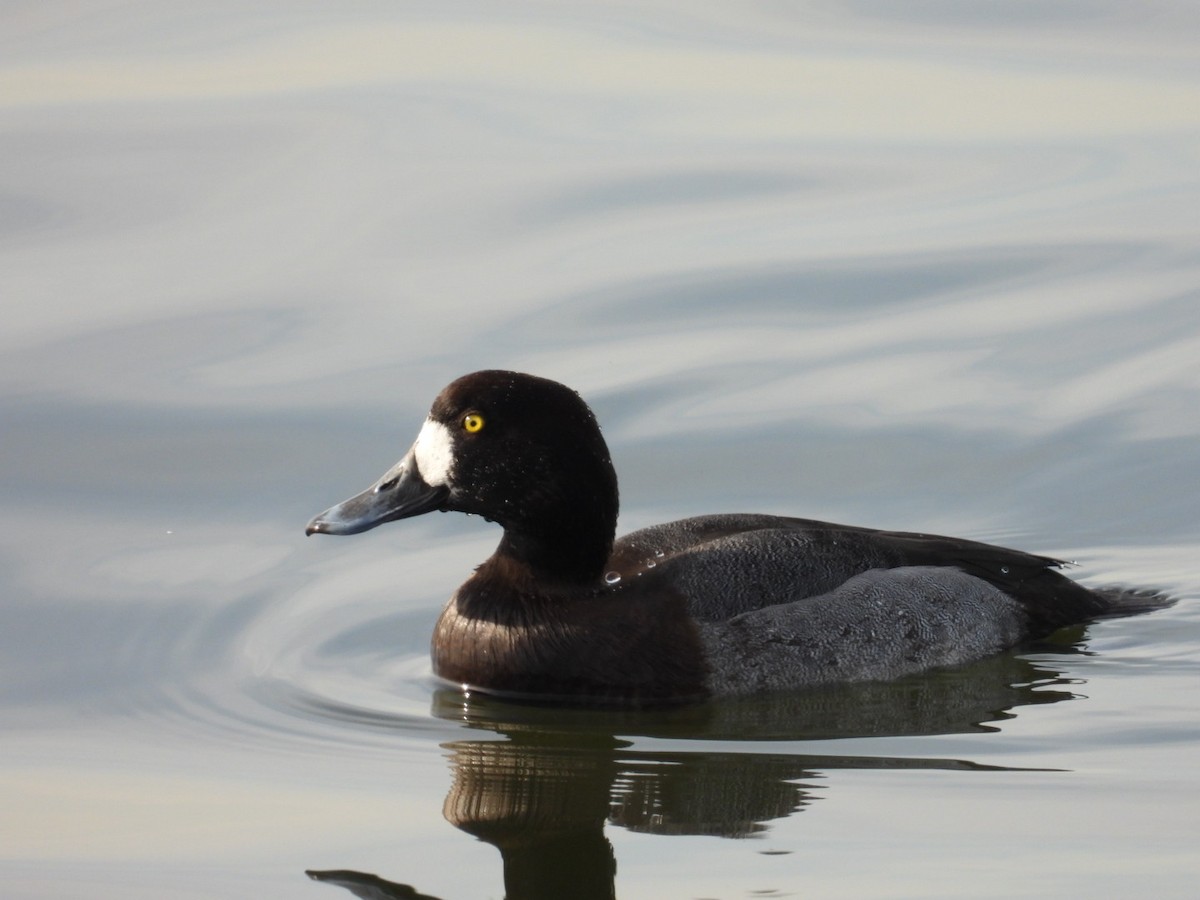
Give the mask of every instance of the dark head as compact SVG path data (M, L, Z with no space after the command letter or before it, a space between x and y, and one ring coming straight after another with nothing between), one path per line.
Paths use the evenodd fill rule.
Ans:
M487 370L464 376L449 384L434 401L427 419L410 451L371 488L312 519L306 533L354 534L387 522L439 509L479 514L502 525L506 531L497 552L555 579L574 582L599 580L612 547L618 508L617 479L595 416L576 392L556 382L521 373Z

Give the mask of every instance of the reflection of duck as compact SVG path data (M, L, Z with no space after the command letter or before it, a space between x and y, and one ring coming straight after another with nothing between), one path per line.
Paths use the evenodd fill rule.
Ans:
M326 871L310 870L305 873L314 880L344 887L355 896L367 900L440 900L430 895L420 893L410 885L388 881L372 874L348 870L332 870Z
M410 452L373 487L313 519L308 533L350 534L436 509L481 514L505 527L497 551L459 588L441 616L433 638L434 670L445 679L500 694L603 701L656 702L845 682L881 680L982 658L1064 626L1104 615L1126 614L1163 605L1161 596L1119 590L1091 591L1062 576L1054 559L955 538L874 530L763 515L712 515L655 526L614 541L618 502L615 473L594 416L577 394L556 382L517 373L484 370L458 379L441 392Z
M435 714L503 737L450 742L453 780L442 809L447 821L499 849L503 863L505 896L512 900L611 899L617 862L604 829L608 825L656 835L705 835L738 838L764 833L769 823L809 807L819 798L836 799L835 782L823 776L841 769L1005 771L959 759L814 755L778 752L746 752L745 741L960 733L988 727L989 722L1010 718L1014 707L1071 699L1072 694L1052 688L1062 680L1059 674L1015 656L999 656L957 669L892 682L833 686L811 691L726 699L707 704L659 711L558 709L542 706L522 706L446 690L435 696ZM371 900L416 897L408 893L360 893L381 883L375 876L363 875L354 883L338 872L336 882ZM616 736L643 735L660 739L644 747L634 738Z
M617 734L670 740L738 742L835 740L855 738L906 737L996 731L994 723L1012 718L1013 708L1072 700L1071 682L1055 671L1015 654L1001 654L966 665L885 682L866 682L828 685L808 690L716 698L706 703L675 706L649 712L627 708L571 708L537 704L514 704L479 693L466 694L454 689L440 689L434 693L433 712L438 718L513 736L528 732L562 734ZM1077 641L1083 638L1082 629L1066 629L1060 636ZM1072 644L1046 646L1058 653L1074 653Z

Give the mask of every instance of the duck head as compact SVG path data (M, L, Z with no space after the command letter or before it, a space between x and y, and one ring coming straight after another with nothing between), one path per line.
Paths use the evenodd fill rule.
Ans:
M539 575L570 581L590 581L600 578L612 547L618 508L617 478L595 416L576 392L554 381L515 372L488 370L463 376L446 387L433 402L428 416L410 450L371 487L316 516L307 526L306 534L354 535L388 522L439 510L477 514L502 525L505 532L497 553L534 570Z

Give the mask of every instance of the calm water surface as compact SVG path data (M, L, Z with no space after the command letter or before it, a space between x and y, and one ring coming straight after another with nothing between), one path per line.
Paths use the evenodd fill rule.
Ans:
M9 4L0 15L0 581L0 848L5 898L416 897L591 898L1193 896L1199 869L1200 598L1200 17L1191 3L1052 3L948 3L648 4L208 4L203 11L148 3ZM622 530L704 511L762 511L968 536L1075 559L1080 579L1161 587L1181 600L1165 613L1071 630L1026 651L902 682L637 714L523 708L442 689L430 677L426 643L442 602L498 539L494 525L447 515L400 523L348 540L304 540L307 519L372 480L407 447L433 394L457 374L492 365L533 371L573 384L595 405L622 478Z

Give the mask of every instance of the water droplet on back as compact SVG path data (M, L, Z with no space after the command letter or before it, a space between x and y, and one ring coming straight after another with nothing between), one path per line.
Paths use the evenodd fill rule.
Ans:
M621 574L615 571L610 571L604 575L604 580L607 585L615 585L621 581Z

